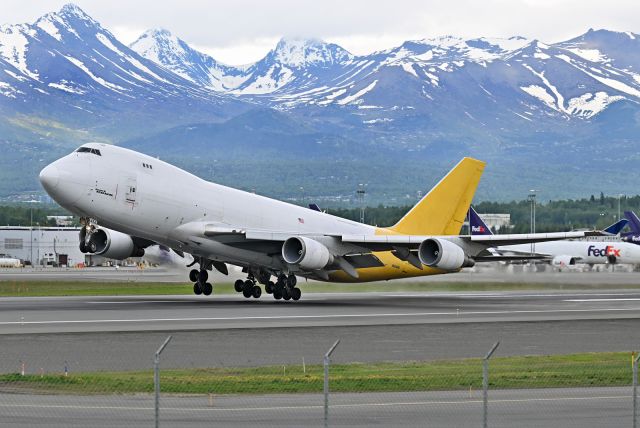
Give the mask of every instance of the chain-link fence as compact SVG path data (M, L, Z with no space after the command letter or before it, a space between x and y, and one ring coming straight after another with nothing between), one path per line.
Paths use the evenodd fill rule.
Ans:
M395 427L515 427L635 427L634 414L634 371L637 367L637 357L631 353L605 353L539 356L500 356L500 346L487 344L488 354L473 359L333 364L331 357L339 354L341 345L328 343L324 355L301 357L299 364L262 365L258 362L252 367L194 367L193 359L198 357L170 342L156 344L167 348L151 350L144 361L131 361L109 354L109 343L101 351L109 366L89 371L71 357L52 365L38 364L48 352L64 357L64 349L39 349L44 355L27 355L21 361L1 362L4 373L0 374L0 425L61 427L78 426L106 427L121 426L164 426L187 427L208 426L233 427L254 426L277 427L368 426ZM163 356L171 354L171 367L163 367ZM154 367L158 368L158 377L154 377ZM160 394L156 403L156 386Z

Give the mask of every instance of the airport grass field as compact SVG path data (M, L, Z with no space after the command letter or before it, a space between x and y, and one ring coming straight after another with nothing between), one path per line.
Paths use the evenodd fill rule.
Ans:
M511 388L591 387L631 385L632 378L631 353L588 353L568 355L496 357L490 362L490 388L500 389ZM482 387L482 359L457 359L423 362L397 362L337 364L331 366L331 390L337 392L383 392L449 390L468 390L472 392ZM319 393L323 388L323 370L321 365L296 365L247 368L209 368L182 370L168 369L161 371L161 384L163 393L202 394L240 394ZM16 373L0 375L0 392L10 387L12 391L91 394L149 393L153 391L153 372L143 371L71 373L66 376L60 373L29 374L22 376Z
M21 280L0 281L0 297L76 296L124 296L147 295L193 295L193 285L189 283L141 282L104 282ZM521 282L462 282L385 282L353 284L320 283L316 282L308 283L302 282L298 285L304 293L345 293L368 292L428 292L432 291L447 292L496 291L555 290L579 290L600 289L607 284ZM225 295L236 294L232 283L220 283L214 285L214 295L219 294ZM640 283L635 284L616 284L616 289L640 289Z

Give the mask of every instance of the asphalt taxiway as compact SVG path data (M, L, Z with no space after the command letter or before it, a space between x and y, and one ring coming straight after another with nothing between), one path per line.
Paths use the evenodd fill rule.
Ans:
M542 427L592 428L630 426L632 410L631 387L623 388L584 388L517 390L491 390L489 396L489 424L493 427L531 426ZM435 426L476 427L482 424L482 391L439 391L424 392L332 394L329 421L331 427L414 427ZM224 396L220 397L164 395L161 400L160 421L162 426L199 427L219 426L224 427L323 427L323 397L319 394L296 394L298 395L238 396ZM0 418L3 426L26 426L67 427L71 426L122 427L149 425L153 423L153 399L151 395L85 396L11 394L2 393L0 397Z

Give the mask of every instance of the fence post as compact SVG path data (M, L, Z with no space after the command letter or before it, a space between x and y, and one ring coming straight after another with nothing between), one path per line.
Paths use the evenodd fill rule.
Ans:
M633 428L637 428L637 395L638 373L638 364L640 357L640 352L638 355L634 357L633 362Z
M498 347L501 342L497 341L483 359L483 428L488 428L488 385L489 381L488 376L489 376L488 369L488 364L489 360Z
M323 360L324 374L324 427L328 428L329 396L329 371L330 357L333 352L339 343L341 339L338 339L327 352L324 356Z
M171 334L158 349L154 356L154 375L155 397L155 427L158 428L159 426L159 409L160 387L159 364L160 360L160 355L164 349L168 344L172 338Z

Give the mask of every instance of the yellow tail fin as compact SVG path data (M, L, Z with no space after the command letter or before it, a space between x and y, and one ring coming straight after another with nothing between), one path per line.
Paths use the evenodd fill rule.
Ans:
M425 196L395 225L387 229L393 233L413 235L454 235L459 234L485 166L484 162L471 158L465 157Z

